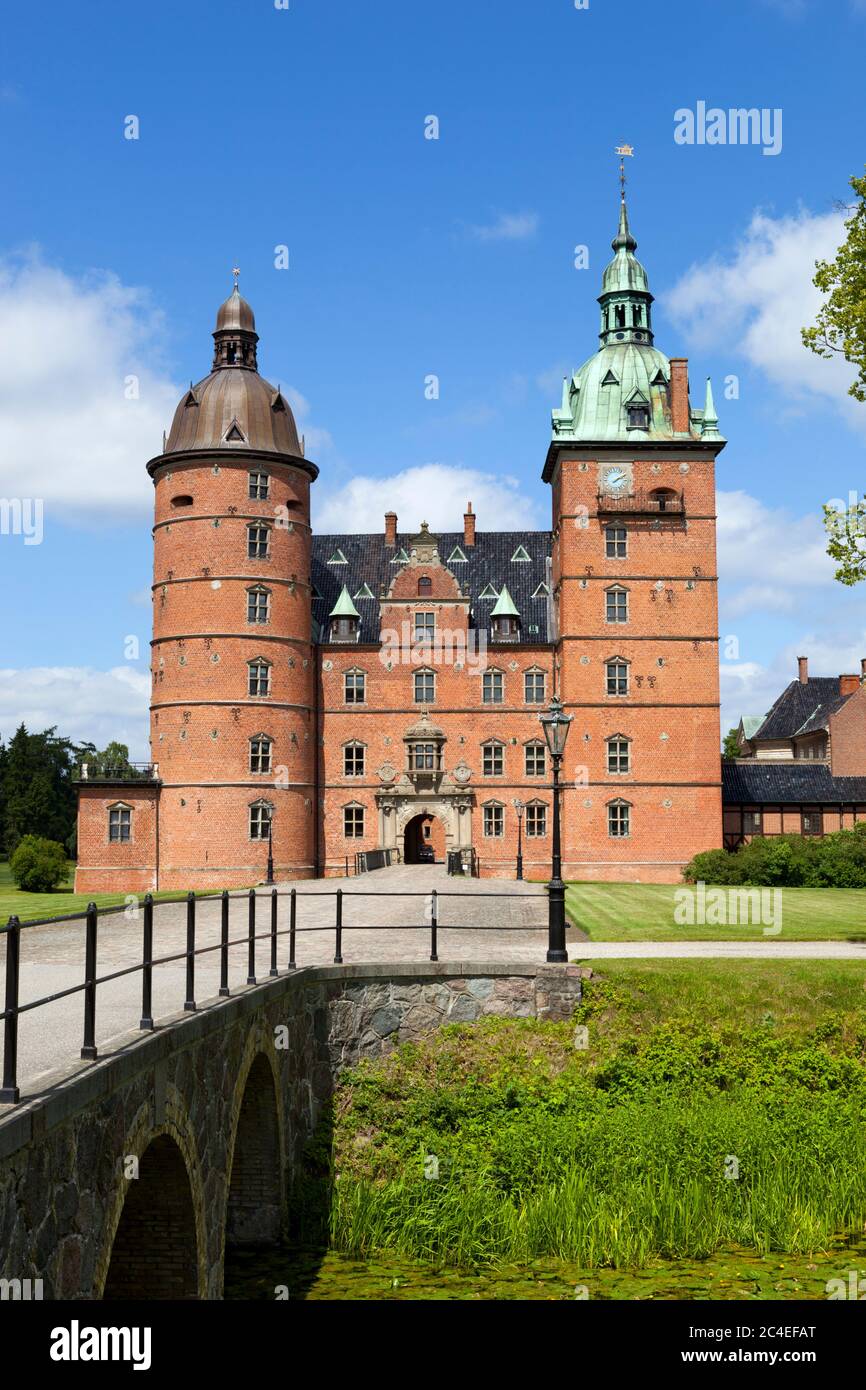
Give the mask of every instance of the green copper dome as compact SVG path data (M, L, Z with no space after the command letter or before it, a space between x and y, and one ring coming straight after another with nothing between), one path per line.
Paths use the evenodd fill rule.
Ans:
M626 204L623 198L621 203L619 228L616 236L611 244L615 255L604 271L602 285L603 296L608 293L625 292L637 292L644 295L650 295L646 270L633 254L638 244L630 231Z

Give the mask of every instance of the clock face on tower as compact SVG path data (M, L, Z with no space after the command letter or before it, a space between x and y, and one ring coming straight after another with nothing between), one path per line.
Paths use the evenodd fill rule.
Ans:
M620 493L628 486L628 474L626 469L621 466L614 466L606 469L603 476L604 487L607 492L614 493Z

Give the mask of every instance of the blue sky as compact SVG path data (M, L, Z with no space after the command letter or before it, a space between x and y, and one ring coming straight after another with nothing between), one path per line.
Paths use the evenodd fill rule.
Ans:
M1 535L0 736L22 719L100 741L120 735L145 757L151 494L143 464L159 450L180 388L208 373L214 313L240 264L242 289L256 310L262 373L291 390L310 456L321 465L313 521L322 529L376 526L391 502L408 530L422 519L454 528L470 496L482 527L549 524L549 498L540 478L560 377L596 350L598 283L616 225L618 141L635 145L628 171L631 219L656 298L656 343L670 355L688 354L694 395L710 372L727 445L719 465L722 634L737 639L722 667L726 719L765 709L805 650L817 675L853 669L866 648L863 595L834 585L820 530L821 503L862 489L866 409L845 398L850 374L801 350L797 331L814 310L810 263L837 245L848 178L866 161L862 67L866 14L864 0L740 0L735 4L590 2L579 11L572 0L441 0L434 6L395 0L294 0L282 11L270 0L152 0L145 6L47 3L6 13L0 87L5 192L0 219L0 336L7 357L0 382L0 497L44 498L44 541ZM674 111L697 105L782 109L783 149L676 144ZM589 269L573 268L575 245L589 246ZM424 399L427 375L440 377L440 400ZM139 117L140 139L124 139L126 116ZM439 140L424 139L426 116L439 117ZM289 246L289 270L274 268L276 246ZM725 400L722 381L736 375L740 398ZM126 660L129 635L139 637L140 660ZM139 400L124 397L129 375L139 378Z

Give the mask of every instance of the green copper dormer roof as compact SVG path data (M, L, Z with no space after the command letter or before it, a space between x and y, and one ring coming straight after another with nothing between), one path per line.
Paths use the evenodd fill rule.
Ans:
M360 619L360 615L355 607L346 585L343 585L341 592L329 615L332 618L340 618L342 617Z
M491 617L519 617L519 613L509 593L507 586L503 586L496 603L491 611Z

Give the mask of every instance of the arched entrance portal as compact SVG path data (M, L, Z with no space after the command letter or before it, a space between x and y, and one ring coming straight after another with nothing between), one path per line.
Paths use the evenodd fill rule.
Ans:
M153 1140L140 1158L138 1179L130 1182L113 1245L103 1296L105 1300L195 1299L198 1295L196 1226L191 1189L184 1159L176 1142L164 1133Z
M445 829L440 819L427 811L414 816L407 824L404 833L404 862L408 864L443 862L445 855Z

